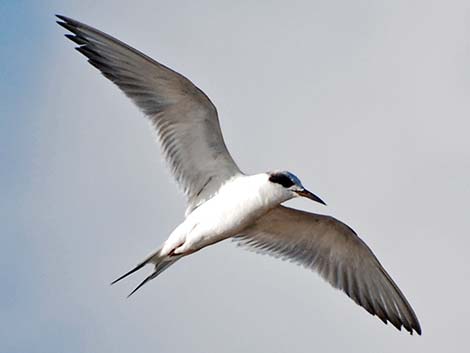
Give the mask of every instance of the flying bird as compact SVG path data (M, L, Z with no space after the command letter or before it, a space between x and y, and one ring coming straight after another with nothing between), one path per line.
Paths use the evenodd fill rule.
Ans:
M228 151L223 139L216 108L207 96L187 78L122 42L94 28L67 17L58 15L60 25L71 32L67 37L78 45L77 50L88 58L88 62L121 89L147 117L156 131L163 154L173 174L188 200L184 221L176 227L162 246L127 273L115 280L113 284L147 265L153 265L153 271L130 295L179 260L203 248L229 238L254 251L289 260L315 271L334 287L341 290L371 314L378 316L384 323L391 322L399 331L403 326L408 332L421 334L420 324L412 308L403 294L370 249L350 227L330 216L311 213L283 206L284 202L292 198L303 197L325 204L320 198L305 188L297 176L287 171L271 171L248 176L240 170Z

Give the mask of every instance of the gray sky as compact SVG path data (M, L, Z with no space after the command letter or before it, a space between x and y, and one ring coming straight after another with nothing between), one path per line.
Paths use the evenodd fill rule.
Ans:
M128 1L48 1L32 3L7 0L0 3L0 91L2 98L0 129L2 245L0 249L0 313L0 352L116 352L137 351L174 352L294 352L351 350L365 352L460 352L467 344L470 286L468 201L470 194L470 4L466 1L294 1L287 6L285 1L141 1L131 7ZM298 199L289 205L335 216L352 226L370 246L409 299L422 323L423 337L411 336L381 323L313 273L284 262L243 251L230 242L211 247L175 265L129 300L125 297L146 273L140 273L113 288L108 283L129 269L163 241L183 217L184 201L166 170L145 118L130 102L79 55L54 22L53 13L68 15L108 32L189 77L210 96L217 107L227 145L241 168L248 173L285 168L297 174L305 185L329 203L326 208Z

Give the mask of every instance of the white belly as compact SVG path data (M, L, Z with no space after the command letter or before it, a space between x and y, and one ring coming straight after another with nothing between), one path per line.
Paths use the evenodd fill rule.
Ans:
M176 254L180 254L201 249L206 246L236 235L273 207L284 201L266 192L265 187L267 177L263 175L242 176L228 183L222 187L218 194L194 210L172 233L164 246L164 252L168 253L172 251Z

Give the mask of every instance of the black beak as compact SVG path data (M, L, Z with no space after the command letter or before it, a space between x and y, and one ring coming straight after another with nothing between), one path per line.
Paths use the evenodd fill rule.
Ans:
M299 196L305 197L312 200L322 204L325 205L327 204L321 199L317 196L309 191L305 189L303 189L299 191L296 191Z

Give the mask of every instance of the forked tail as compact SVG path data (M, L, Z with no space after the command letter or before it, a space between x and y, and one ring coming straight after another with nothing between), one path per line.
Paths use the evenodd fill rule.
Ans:
M144 267L145 265L150 264L154 264L155 268L153 273L151 274L134 289L128 296L129 297L133 294L145 284L149 281L157 277L161 273L174 263L182 257L173 255L171 256L165 255L161 255L161 249L157 250L157 251L135 267L112 282L111 285L115 284L125 278Z

